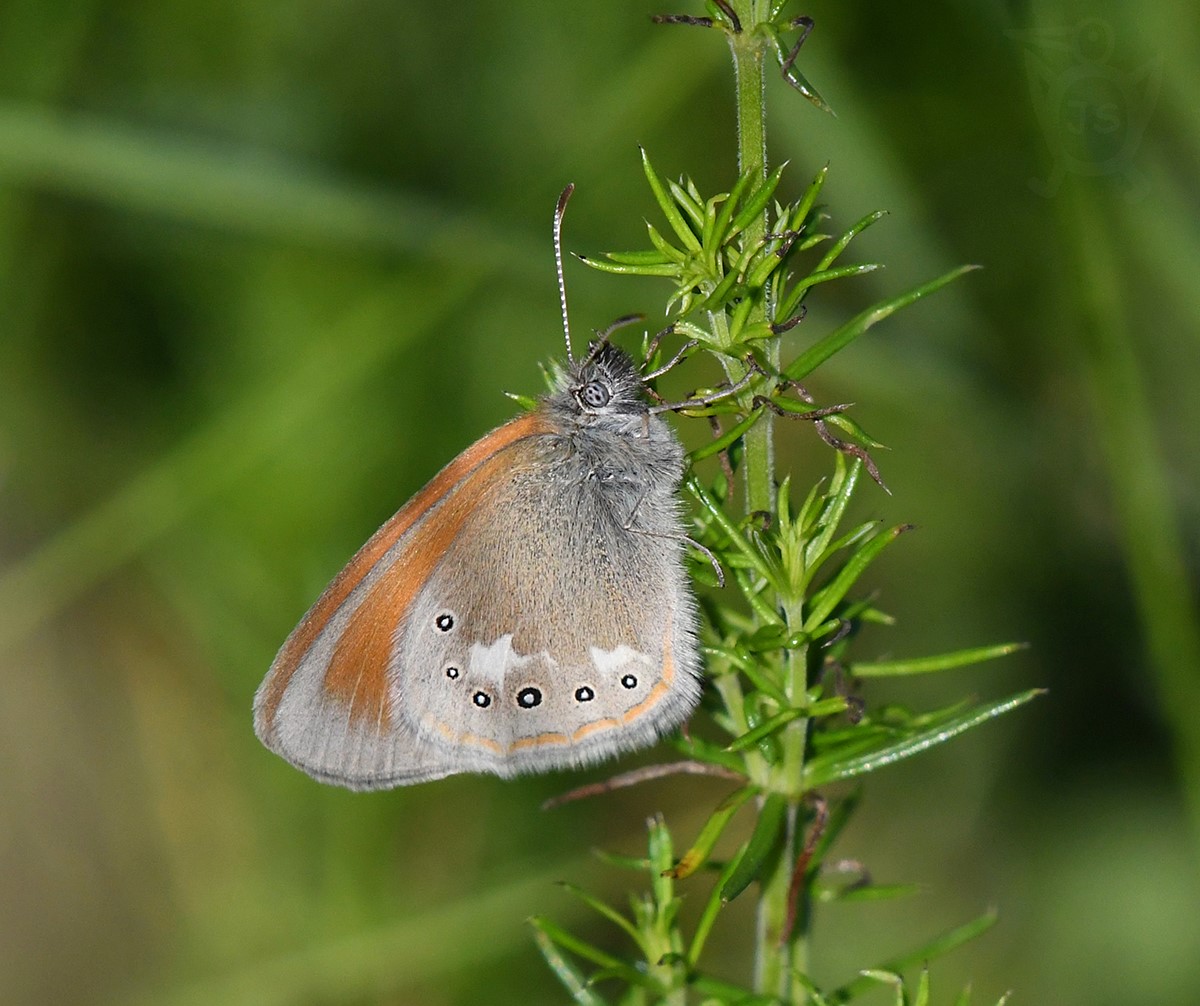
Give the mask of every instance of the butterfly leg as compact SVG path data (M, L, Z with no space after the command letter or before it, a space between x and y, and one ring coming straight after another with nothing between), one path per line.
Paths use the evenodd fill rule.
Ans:
M790 419L811 421L821 439L836 450L861 461L874 481L886 492L890 495L890 491L882 479L877 466L868 451L860 445L841 439L831 432L824 420L830 416L840 414L850 407L849 403L845 403L805 412L795 412L784 408L765 396L755 396L754 406L768 408L777 415Z
M659 532L655 532L633 527L633 522L640 507L646 495L644 490L621 528L632 534L640 534L650 537L663 538L685 542L706 556L715 571L720 588L724 588L725 584L724 572L713 552L699 542L685 534L667 534Z
M643 375L643 380L648 381L653 380L665 374L675 367L688 353L698 345L697 341L693 339L688 339L670 361L651 372Z
M749 368L744 376L732 384L727 385L707 395L675 403L663 403L651 407L650 412L654 414L669 411L682 411L692 409L702 408L735 395L746 387L759 375L753 368Z

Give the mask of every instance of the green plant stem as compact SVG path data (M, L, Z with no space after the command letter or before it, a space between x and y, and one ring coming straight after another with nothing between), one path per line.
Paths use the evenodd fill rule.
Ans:
M753 172L756 176L765 178L767 169L766 150L765 93L764 61L767 39L755 28L769 13L758 0L742 0L733 4L743 27L742 33L728 35L735 77L737 121L738 163L740 173ZM765 415L744 437L747 511L774 511L774 495L773 423L771 415ZM747 245L751 246L761 241L766 233L766 210L744 232ZM765 322L767 316L766 305L760 302L751 312L749 323ZM776 369L779 364L779 347L774 339L767 348L770 364ZM736 379L745 373L745 369L730 375ZM742 406L749 407L749 394Z
M784 758L770 777L770 789L788 796L785 838L780 844L777 861L764 877L758 905L755 986L758 992L779 997L785 1002L803 1002L807 994L795 976L807 967L807 933L795 931L788 940L781 939L789 912L789 897L799 839L800 795L794 791L803 769L807 722L801 718L788 725L781 738ZM768 38L757 28L768 16L767 4L754 0L733 3L744 30L729 37L735 75L739 171L767 177L764 63ZM776 509L773 445L773 418L768 411L746 435L744 464L747 511L766 511L774 517ZM785 691L790 701L799 703L806 689L806 647L791 650L787 657ZM767 232L766 211L744 231L749 246L761 241ZM792 605L779 603L789 627L798 628L804 620L799 602ZM770 367L779 369L780 351L777 339L768 341L766 351ZM750 324L768 320L768 305L762 301L752 308Z

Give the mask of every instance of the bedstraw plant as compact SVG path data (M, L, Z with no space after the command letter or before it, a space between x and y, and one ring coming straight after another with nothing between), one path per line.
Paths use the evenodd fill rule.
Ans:
M764 83L770 57L793 88L820 109L828 108L796 64L813 22L785 14L786 0L716 0L704 16L662 15L657 22L702 28L730 45L736 84L738 174L729 191L705 196L690 179L664 180L644 151L642 166L663 223L648 223L649 249L584 258L592 267L614 274L660 277L669 283L668 328L642 346L651 375L705 353L720 361L728 396L680 410L710 423L714 437L693 453L685 490L694 503L695 536L724 570L725 590L702 589L707 686L702 712L673 743L682 760L626 774L585 790L590 793L674 772L700 772L730 779L731 789L682 851L662 817L651 820L645 858L605 857L646 877L628 914L571 885L568 889L628 936L629 952L622 956L600 949L541 916L532 920L538 946L576 1004L841 1004L881 984L892 985L897 1004L930 1003L929 973L921 969L911 985L902 976L986 930L995 919L990 912L914 947L909 955L872 965L841 987L820 989L810 980L809 941L816 904L840 898L878 899L904 896L912 887L871 885L865 872L824 869L834 843L856 808L861 790L842 784L947 741L1029 701L1037 692L925 711L871 704L868 681L951 670L1011 653L1014 643L919 658L873 662L854 650L860 626L891 621L858 582L868 568L908 527L850 520L850 499L865 486L884 484L871 453L879 447L838 403L820 404L809 392L813 371L888 316L948 284L972 267L962 267L872 306L827 333L802 327L807 301L824 283L859 276L880 266L846 261L853 238L884 215L872 211L840 235L825 234L821 195L828 168L819 171L797 198L786 198L785 164L770 171L766 161ZM741 985L706 972L705 946L723 907L737 897L757 897L756 956ZM805 422L831 447L830 472L806 489L776 470L771 429L784 418ZM742 808L754 821L731 858L713 859L719 839ZM679 919L681 883L703 891L703 910L686 932ZM698 585L713 588L720 573L697 551L692 566ZM785 359L784 341L804 347ZM969 1003L969 989L953 1001Z

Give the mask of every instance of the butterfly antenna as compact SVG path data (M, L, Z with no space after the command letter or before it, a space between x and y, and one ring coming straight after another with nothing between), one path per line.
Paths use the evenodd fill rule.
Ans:
M562 222L568 201L574 190L574 183L566 185L558 200L554 217L553 239L557 277L568 362L574 364L573 358L562 257L561 242Z

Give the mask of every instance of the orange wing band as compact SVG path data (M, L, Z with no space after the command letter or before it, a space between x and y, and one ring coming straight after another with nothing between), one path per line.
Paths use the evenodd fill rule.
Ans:
M443 516L416 531L402 561L394 562L356 608L337 644L323 680L327 694L348 704L352 720L374 717L381 732L389 725L391 711L386 676L393 631L479 501L476 492L455 494ZM492 477L508 468L496 457L517 441L553 431L540 412L529 412L490 432L453 460L369 539L326 589L286 641L272 667L262 709L264 724L271 725L288 685L304 657L336 611L404 534L469 476L483 493Z

